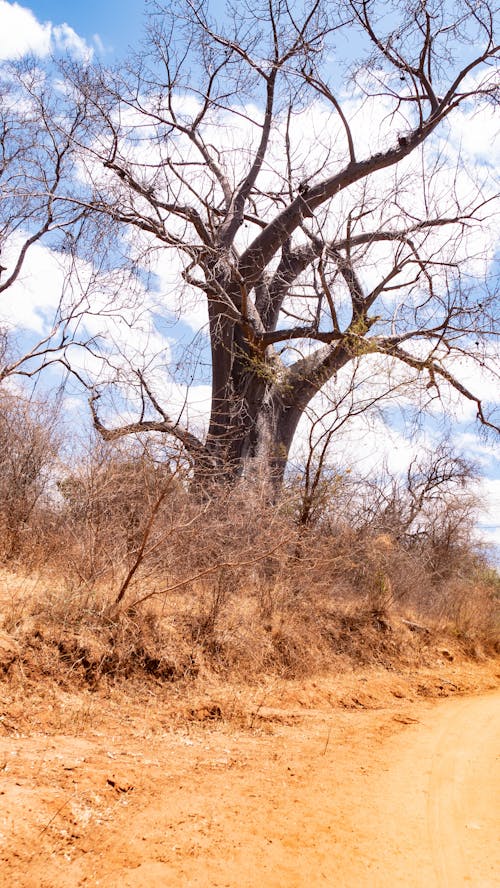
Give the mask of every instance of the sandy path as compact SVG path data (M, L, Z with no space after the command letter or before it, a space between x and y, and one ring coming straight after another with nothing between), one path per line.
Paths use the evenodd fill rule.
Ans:
M262 709L260 730L238 730L227 724L175 729L158 721L158 710L147 714L140 726L119 725L86 738L65 735L1 738L0 755L5 763L0 798L0 885L19 888L73 888L77 886L116 888L308 888L327 885L336 888L445 888L492 888L500 885L500 857L497 841L500 789L499 753L499 692L429 703L414 699L401 701L397 683L393 680L387 689L394 701L371 709Z
M491 694L480 698L448 701L432 709L422 720L422 724L399 735L387 745L385 760L386 773L369 787L367 794L368 810L361 811L359 824L366 834L359 848L360 859L366 861L378 844L372 868L372 877L361 869L345 876L345 885L403 886L435 886L439 888L457 888L461 885L488 888L500 885L500 848L498 843L500 820L500 695Z
M500 791L499 768L500 744L500 699L496 696L481 700L465 701L458 711L452 710L447 716L433 754L427 811L430 840L438 885L459 885L460 881L484 885L500 885L500 860L498 844L500 829Z

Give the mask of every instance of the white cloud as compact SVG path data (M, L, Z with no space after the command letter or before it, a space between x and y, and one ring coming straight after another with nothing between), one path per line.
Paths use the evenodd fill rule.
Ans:
M485 543L487 547L488 560L500 566L500 526L489 528L485 528L480 525L476 535L480 542Z
M10 3L5 0L0 0L0 60L16 60L30 53L43 59L55 51L68 53L76 59L88 60L92 57L93 50L68 24L54 25L50 22L40 23L30 9L15 3Z
M142 368L160 361L167 366L170 360L170 341L157 330L154 320L155 294L149 294L138 281L132 281L120 272L97 275L89 262L78 260L73 270L68 256L41 244L35 244L29 250L18 278L0 301L0 324L18 331L18 340L24 332L41 338L49 333L59 315L71 318L69 325L79 329L75 337L78 341L91 336L97 338L112 368L117 369L126 380L132 367ZM75 366L99 379L110 367L88 352L73 349ZM8 241L2 252L2 259L8 267L14 265L23 239L19 233Z
M195 434L202 438L206 433L208 426L211 403L211 387L206 385L195 385L187 386L161 380L154 390L160 403L172 419L180 422Z
M483 507L483 520L485 525L498 527L500 530L500 478L493 479L489 478L483 480L480 490Z
M49 249L38 244L34 244L29 251L21 272L17 280L2 297L0 304L0 323L10 327L19 327L40 335L45 334L51 326L51 320L58 306L64 281L64 270L60 257ZM13 236L2 248L2 260L9 270L14 266L24 239L20 236Z
M485 440L480 438L469 430L460 434L454 435L454 442L458 450L475 463L486 476L491 474L494 475L500 471L500 451L498 442L493 438ZM500 503L499 501L498 513L498 517L500 521ZM486 490L481 495L487 495Z
M430 446L431 442L429 437L422 433L418 440L410 440L404 433L388 425L384 418L369 407L369 399L374 394L370 390L370 380L367 379L362 391L358 391L356 398L359 408L363 395L367 400L366 412L350 416L346 424L342 425L343 414L349 411L349 406L339 410L338 416L340 420L339 427L332 437L328 458L330 462L344 470L353 471L363 476L375 476L386 468L393 475L398 476L405 472L411 462L421 450L423 445ZM291 458L296 465L303 465L308 450L311 410L300 422L294 442ZM324 397L320 393L311 404L311 408L316 408L319 416L327 409L328 405ZM337 416L326 414L324 428L336 422Z
M103 55L106 51L106 47L103 42L99 34L95 33L94 35L93 33L92 39L99 53L99 54Z
M43 58L49 54L51 47L51 35L52 27L50 23L40 24L30 10L15 3L11 4L4 0L0 0L0 59L4 60L18 58L28 53L32 53Z
M481 504L481 508L478 517L477 535L479 539L493 547L493 556L500 564L500 478L483 478L478 487L478 492Z
M90 60L92 56L93 52L84 39L79 36L68 24L64 24L52 27L52 36L53 44L59 52L67 53L74 58L84 60Z

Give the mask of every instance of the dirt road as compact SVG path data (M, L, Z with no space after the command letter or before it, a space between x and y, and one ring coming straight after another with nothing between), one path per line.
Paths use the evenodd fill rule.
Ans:
M439 888L457 888L461 885L488 888L500 885L500 848L498 843L500 819L500 695L493 694L475 699L457 699L439 704L421 719L422 724L397 736L387 747L384 765L386 773L369 787L366 800L371 810L362 812L360 822L365 833L359 849L359 862L356 875L352 872L344 878L344 885L405 886L435 886ZM373 878L365 865L375 846Z
M195 712L192 723L174 726L157 703L133 716L107 704L106 714L79 709L81 721L73 713L61 732L16 733L0 738L0 885L19 888L69 888L86 885L108 888L315 888L319 886L382 888L445 888L490 888L500 885L500 859L497 836L500 797L498 691L428 703L397 679L388 677L378 698L373 678L353 678L351 692L327 707L327 686L299 700L281 697L256 708L251 725L239 726L217 718L217 711Z

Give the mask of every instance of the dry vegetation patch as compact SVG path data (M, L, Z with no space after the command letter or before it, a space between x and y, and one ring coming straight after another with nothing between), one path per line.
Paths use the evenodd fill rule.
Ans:
M271 613L263 615L258 591L234 590L228 600L214 606L214 589L199 587L183 593L151 600L130 610L114 608L102 589L90 596L73 592L39 577L33 589L30 580L3 574L0 578L2 591L1 604L0 667L5 675L24 677L34 681L49 678L67 689L126 681L177 684L204 682L209 676L252 683L274 676L281 679L296 679L378 666L395 671L469 659L482 660L495 654L495 644L490 627L483 633L481 624L444 621L431 614L392 606L381 610L363 599L328 596L321 592L310 596L280 593Z
M86 453L64 464L58 456L56 426L44 421L38 406L19 405L5 395L1 418L7 456L0 459L1 519L10 532L0 537L0 668L7 673L50 678L67 687L136 679L171 684L203 680L208 676L253 682L268 676L293 679L359 667L382 666L391 670L459 657L482 658L498 653L498 610L500 579L474 540L474 506L465 484L471 468L445 448L418 461L405 479L363 479L346 472L324 477L312 511L309 490L292 478L277 495L264 480L249 479L230 485L212 482L200 490L179 454L139 440L119 447L94 440Z

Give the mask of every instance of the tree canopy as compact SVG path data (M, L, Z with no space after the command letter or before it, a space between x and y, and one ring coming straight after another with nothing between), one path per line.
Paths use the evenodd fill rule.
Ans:
M414 381L433 399L452 389L473 406L481 425L500 430L477 381L499 366L495 322L498 303L493 279L495 192L493 171L469 150L467 141L479 119L489 121L499 94L493 7L487 2L345 0L340 3L275 0L230 6L218 22L205 2L151 3L143 47L114 70L87 63L65 65L60 107L25 69L16 73L16 83L43 122L43 141L23 136L18 148L9 119L20 120L19 110L3 99L3 156L14 209L1 237L29 231L1 280L5 289L11 286L34 239L51 235L53 247L71 258L71 298L57 320L56 356L88 387L94 425L107 440L142 431L162 432L179 441L197 471L233 479L257 466L280 483L301 417L320 391L341 398L359 366L373 368L373 401L380 397L377 379L390 372L393 386ZM115 312L132 328L148 287L163 310L189 316L202 335L201 356L210 351L211 409L206 430L192 429L184 405L169 405L167 384L173 366L136 347L133 356L119 363L85 318ZM114 392L127 421L106 414L105 393ZM28 195L19 193L20 162L32 171ZM75 362L72 352L77 341L93 359ZM87 263L83 286L75 287L78 261ZM106 371L95 372L97 355Z

